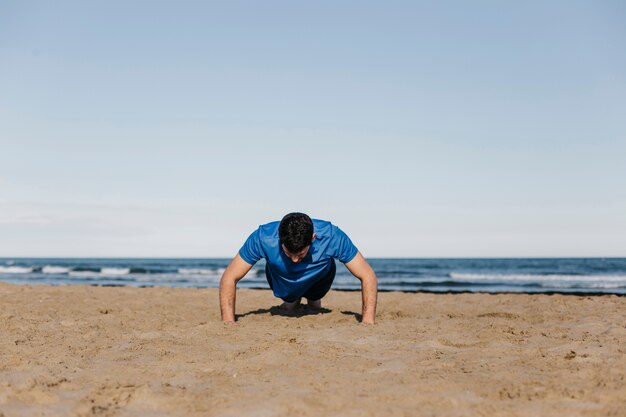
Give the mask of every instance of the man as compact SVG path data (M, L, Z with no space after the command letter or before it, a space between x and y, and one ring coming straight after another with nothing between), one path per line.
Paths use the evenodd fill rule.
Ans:
M283 307L291 311L299 305L302 297L307 298L309 308L318 309L322 306L321 300L330 289L335 276L336 268L334 259L341 261L353 275L361 281L362 303L362 324L374 324L377 300L377 279L373 270L346 234L328 221L313 219L302 213L289 213L282 220L262 225L251 234L243 246L224 272L220 284L220 303L222 320L227 323L235 323L236 285L260 258L266 258L266 266L265 270L268 283L275 296L284 300Z

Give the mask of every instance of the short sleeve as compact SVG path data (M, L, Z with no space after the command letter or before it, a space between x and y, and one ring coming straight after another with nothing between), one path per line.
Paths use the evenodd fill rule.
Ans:
M334 226L333 235L333 245L335 249L335 257L343 263L348 263L357 255L358 251L357 247L353 244L349 237L338 227Z
M259 230L257 229L250 235L242 247L239 251L240 257L246 262L251 265L254 265L257 261L263 257L259 235Z

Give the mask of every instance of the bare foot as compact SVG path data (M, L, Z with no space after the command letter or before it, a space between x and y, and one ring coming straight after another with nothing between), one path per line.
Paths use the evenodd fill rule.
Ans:
M298 301L292 302L283 302L283 304L279 307L289 312L293 311L300 305L301 299L296 300Z
M310 309L320 309L322 308L322 304L321 299L317 300L306 300L308 301L307 306Z

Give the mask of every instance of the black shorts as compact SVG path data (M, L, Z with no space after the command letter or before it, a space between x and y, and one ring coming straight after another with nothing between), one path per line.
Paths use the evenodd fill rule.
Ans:
M336 268L335 260L331 259L331 268L327 275L322 278L306 291L302 296L292 298L287 297L282 299L283 301L291 303L297 301L300 297L304 297L308 300L318 300L324 297L329 291L335 278ZM268 269L268 265L266 264L265 272L267 281L271 289L273 290L273 286Z

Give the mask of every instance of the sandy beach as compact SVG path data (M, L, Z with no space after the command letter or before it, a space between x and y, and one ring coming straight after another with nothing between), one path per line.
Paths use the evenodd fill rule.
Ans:
M316 315L304 310L288 316L276 308L277 301L268 290L239 290L237 300L238 326L227 326L219 321L217 289L191 289L69 286L25 286L0 283L0 417L27 416L547 416L626 416L626 297L510 294L439 294L388 292L379 294L378 325L359 325L360 293L331 291L325 300L325 309Z

